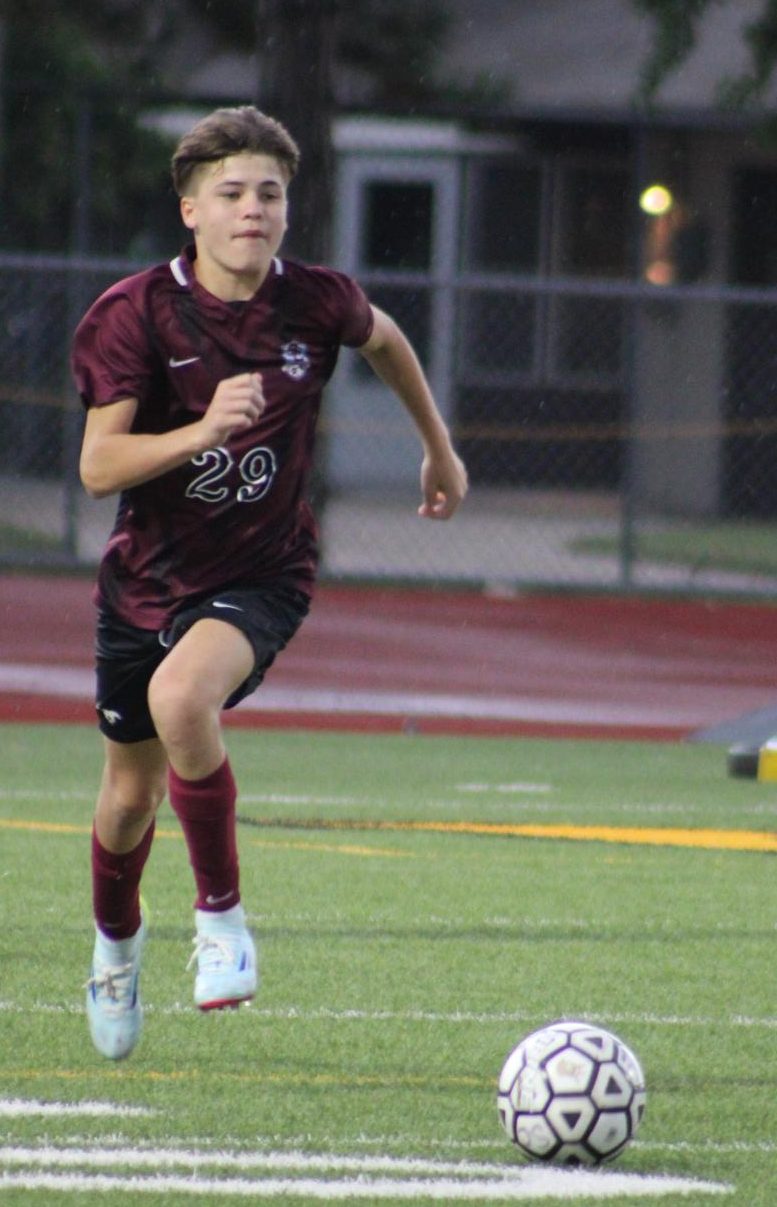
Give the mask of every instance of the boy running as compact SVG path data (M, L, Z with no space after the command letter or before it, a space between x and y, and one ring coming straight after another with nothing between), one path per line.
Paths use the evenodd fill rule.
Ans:
M422 450L420 515L447 520L465 496L468 482L413 349L392 318L370 304L358 284L340 272L281 259L278 254L287 224L287 189L298 167L299 149L284 127L252 106L216 110L184 136L173 155L172 172L183 221L194 242L173 260L118 282L95 302L76 329L73 352L74 377L87 412L80 467L84 487L92 497L119 495L116 521L101 562L97 583L97 710L106 753L92 836L92 880L96 941L86 999L92 1041L104 1056L117 1060L130 1054L140 1037L142 1014L138 985L144 927L139 898L141 876L153 841L155 812L167 793L186 840L195 883L195 1002L202 1011L232 1006L252 998L257 986L256 956L240 896L235 814L236 790L223 739L220 714L254 690L307 614L316 574L316 526L305 498L321 396L342 345L356 348L407 409L418 431Z

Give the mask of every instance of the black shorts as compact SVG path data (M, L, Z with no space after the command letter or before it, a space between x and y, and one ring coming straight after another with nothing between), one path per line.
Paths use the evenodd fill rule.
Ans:
M130 625L108 610L101 610L98 616L96 640L96 704L100 731L111 739L124 744L157 737L148 704L148 685L156 669L176 642L200 619L213 618L231 623L246 635L254 651L255 669L225 703L226 708L233 707L258 687L275 658L297 631L309 610L310 600L306 594L287 585L252 589L230 589L219 592L179 612L169 629L160 632L147 630Z

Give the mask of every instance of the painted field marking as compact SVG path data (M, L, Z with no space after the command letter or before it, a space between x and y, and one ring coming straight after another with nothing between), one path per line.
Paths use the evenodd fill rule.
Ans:
M499 1202L536 1201L544 1199L602 1201L615 1197L658 1198L674 1194L730 1195L734 1188L723 1183L700 1182L674 1177L598 1174L573 1174L550 1170L520 1175L512 1185L486 1180L468 1183L443 1180L392 1181L388 1179L316 1180L310 1178L253 1180L213 1179L198 1181L189 1178L168 1176L126 1177L103 1175L29 1173L0 1175L0 1188L82 1193L181 1194L187 1202L191 1196L206 1196L214 1198L241 1197L253 1200L296 1197L309 1201L361 1200L378 1201L434 1199L449 1203L457 1201Z
M459 835L553 839L599 842L626 845L666 846L749 852L777 852L777 832L694 828L593 826L560 824L498 823L459 821L401 821L358 819L263 819L242 816L237 821L260 828L335 831L415 832ZM91 834L91 826L16 819L0 819L0 829L69 834ZM181 840L180 832L157 828L154 837Z
M210 1169L282 1171L430 1176L512 1178L523 1167L514 1163L474 1162L469 1160L449 1161L433 1158L310 1153L299 1150L249 1151L220 1147L210 1149L181 1145L162 1147L148 1145L89 1147L76 1145L0 1146L0 1161L8 1166L33 1164L40 1166L104 1168L172 1169L184 1166L190 1169Z
M499 794L546 794L552 791L552 785L545 783L522 782L508 783L494 783L475 782L471 783L461 783L454 786L457 791L483 794L493 792Z
M262 828L276 828L331 831L344 830L388 832L413 832L455 835L556 839L638 845L668 846L751 852L777 852L777 832L700 828L650 827L627 827L604 825L580 825L545 823L502 823L459 821L364 819L297 819L239 817L241 823Z
M56 802L94 800L95 792L83 790L53 790L47 787L38 789L16 789L0 788L0 800L51 800Z
M777 833L732 830L649 827L590 826L560 824L444 822L433 821L397 823L380 821L375 824L378 829L405 829L414 831L507 837L525 837L628 844L670 846L746 851L777 852Z
M359 798L345 795L320 795L305 793L241 793L240 798L242 802L249 804L290 804L314 806L347 806L359 803Z
M58 834L83 834L91 832L91 826L75 825L76 824L31 821L16 819L0 819L0 829L49 833Z
M527 783L514 784L464 783L451 785L451 792L492 794L508 798L502 803L509 808L545 812L557 806L548 800L537 800L538 796L548 796L554 792L553 784ZM240 800L243 805L297 805L321 808L342 808L365 803L365 799L346 795L319 795L307 793L271 793L241 793ZM36 789L9 789L0 787L0 800L15 801L33 801L61 803L67 801L94 802L95 790L54 790L43 786ZM622 802L608 806L613 813L650 815L654 814L681 813L685 816L701 813L705 807L694 802ZM770 818L777 816L777 801L738 801L737 815ZM563 805L566 813L588 812L590 805L568 801ZM387 798L370 796L369 803L377 809L387 804ZM436 807L443 808L450 802L446 800L432 802ZM514 798L526 795L535 798L524 802Z
M125 1190L135 1193L179 1193L188 1196L275 1198L292 1195L310 1200L378 1199L397 1200L438 1199L449 1202L481 1199L491 1202L536 1200L546 1198L603 1200L614 1197L655 1198L680 1193L720 1195L733 1191L729 1184L668 1176L501 1165L467 1162L449 1162L383 1157L361 1157L289 1153L202 1152L180 1149L95 1148L79 1149L13 1147L0 1148L0 1165L7 1167L0 1177L0 1186L78 1192L105 1192ZM213 1169L238 1169L291 1174L285 1177L269 1176L255 1178L213 1177ZM152 1175L93 1172L106 1169L151 1169ZM161 1172L178 1166L187 1169L187 1176ZM192 1170L211 1170L211 1176L192 1176ZM327 1174L323 1177L310 1177L311 1173Z
M241 793L241 801L250 804L276 804L303 805L320 807L329 806L343 807L359 803L359 798L348 795L322 795L307 793L271 793ZM94 801L97 789L95 783L95 789L53 790L49 787L12 789L0 787L0 800L42 800L59 802L68 801Z
M699 828L590 826L568 825L559 824L535 825L528 824L514 827L516 835L541 838L555 838L572 840L627 844L687 847L694 848L759 852L777 852L777 833ZM474 830L478 833L507 832L503 826L495 829L478 827Z
M383 848L351 844L331 844L312 842L265 839L251 841L257 847L332 853L363 857L384 858L417 858L415 852L391 848ZM20 831L80 835L91 834L92 826L14 819L0 819L0 828ZM180 840L182 836L181 832L156 828L155 838Z
M11 1118L77 1116L82 1117L103 1117L118 1118L149 1117L158 1113L150 1108L120 1105L107 1102L86 1101L78 1103L47 1102L14 1098L0 1100L0 1117Z
M399 1074L393 1075L359 1074L267 1072L257 1071L203 1073L200 1068L183 1066L172 1070L141 1069L134 1067L122 1071L122 1080L127 1082L156 1084L195 1083L207 1084L213 1082L236 1085L360 1089L426 1089L430 1087L472 1090L492 1086L494 1079L469 1075L445 1075ZM6 1071L18 1080L77 1082L84 1077L84 1072L73 1069L12 1068Z
M184 1150L204 1153L252 1153L251 1145L260 1145L262 1153L283 1156L289 1153L304 1152L303 1146L311 1140L308 1134L297 1136L287 1133L264 1133L250 1138L226 1135L216 1141L210 1136L189 1135L183 1140L169 1134L163 1137L164 1147L173 1152ZM342 1137L322 1134L317 1138L324 1147L329 1146L338 1159L351 1160L351 1149L367 1151L366 1155L377 1161L385 1161L390 1151L395 1150L399 1155L391 1159L407 1162L427 1160L442 1163L444 1159L437 1157L405 1157L406 1152L418 1150L419 1138L416 1133L368 1133L348 1136L347 1145ZM629 1147L647 1152L686 1153L692 1155L744 1155L777 1153L777 1140L729 1141L668 1141L635 1139ZM461 1158L445 1158L458 1169L464 1164L474 1167L480 1163L492 1171L498 1161L498 1168L504 1168L505 1138L500 1129L493 1139L465 1139L451 1136L423 1137L424 1149L444 1151L447 1155L459 1151L467 1155ZM130 1146L138 1152L136 1139L116 1130L102 1140L104 1146L112 1149ZM59 1138L58 1143L63 1148L79 1148L86 1142L83 1135ZM474 1152L487 1153L490 1157L473 1159ZM93 1152L93 1142L90 1138L89 1149ZM45 1104L59 1107L65 1104Z
M246 1016L271 1021L330 1022L338 1023L374 1022L467 1025L483 1025L530 1024L543 1021L543 1016L524 1011L496 1012L412 1010L404 1011L317 1008L308 1011L294 1006L262 1009L253 1004L242 1007ZM741 1015L730 1015L726 1017L669 1015L633 1012L601 1012L593 1013L571 1010L581 1020L595 1024L626 1025L675 1028L702 1028L723 1027L777 1030L777 1016L756 1017ZM79 1016L85 1013L84 1005L76 1001L68 1005L40 1002L22 1003L0 1000L0 1013ZM199 1013L194 1004L182 1003L161 1007L144 1001L144 1010L150 1015L165 1017ZM79 1073L62 1070L33 1071L15 1070L17 1076L35 1077L46 1076L75 1079ZM121 1076L131 1079L135 1074L124 1068ZM149 1077L163 1076L149 1072ZM180 1071L170 1076L181 1077Z
M348 844L337 844L309 841L267 840L251 839L250 845L265 849L274 849L304 851L372 858L405 858L414 859L419 857L416 852L399 849Z
M691 1142L682 1141L670 1142L634 1140L634 1146L647 1151L675 1153L730 1155L772 1154L777 1153L777 1143L773 1141L731 1141L727 1142L713 1141Z
M255 1136L252 1140L226 1135L216 1142L209 1136L189 1136L184 1140L169 1136L163 1138L169 1152L196 1151L204 1155L213 1152L223 1157L225 1152L251 1155L250 1143L262 1143L262 1155L270 1156L278 1166L288 1154L304 1151L299 1147L310 1140L308 1136L294 1136L286 1133ZM648 1152L685 1153L692 1155L769 1155L777 1153L777 1140L688 1141L633 1140L631 1144L632 1148ZM377 1151L366 1158L381 1163L390 1160L404 1163L410 1172L416 1163L433 1160L436 1168L444 1163L440 1157L387 1157L387 1150L399 1150L401 1154L418 1147L419 1137L415 1133L361 1134L348 1137L348 1145ZM470 1140L448 1136L444 1137L424 1137L423 1146L452 1153L458 1150L470 1154L476 1151L492 1153L501 1158L505 1151L505 1138ZM30 1106L50 1107L52 1114L90 1113L93 1106L109 1108L126 1114L154 1115L159 1113L144 1107L124 1107L109 1103L83 1104L41 1103L27 1100ZM116 1130L103 1140L112 1152L130 1144L134 1151L141 1151L136 1142ZM469 1156L449 1162L458 1171L465 1165L474 1173L480 1165L488 1172L494 1172L494 1161L474 1161ZM66 1149L79 1148L84 1142L83 1136L60 1139L59 1144ZM323 1145L342 1146L342 1138L324 1135L318 1138ZM321 1162L330 1161L331 1157L304 1153L305 1158ZM362 1160L340 1153L335 1156L340 1161Z
M0 818L0 829L45 833L79 835L92 834L92 824L85 825L5 818ZM157 828L155 832L155 838L172 839L181 839L182 835L180 831L168 830Z

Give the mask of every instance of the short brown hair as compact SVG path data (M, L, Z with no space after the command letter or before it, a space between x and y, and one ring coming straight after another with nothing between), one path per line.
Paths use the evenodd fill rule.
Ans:
M264 154L275 158L291 179L297 171L300 155L298 146L284 126L252 105L230 108L219 108L199 121L179 142L171 161L173 183L178 196L184 196L198 167L203 164L219 162L229 156L242 153Z

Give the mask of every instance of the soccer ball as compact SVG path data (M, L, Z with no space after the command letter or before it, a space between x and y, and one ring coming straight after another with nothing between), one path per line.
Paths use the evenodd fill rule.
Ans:
M529 1034L509 1053L499 1077L497 1103L501 1120L507 1135L526 1159L575 1166L594 1166L617 1157L634 1137L644 1113L646 1097L644 1074L634 1053L616 1036L600 1027L583 1022L560 1020Z

